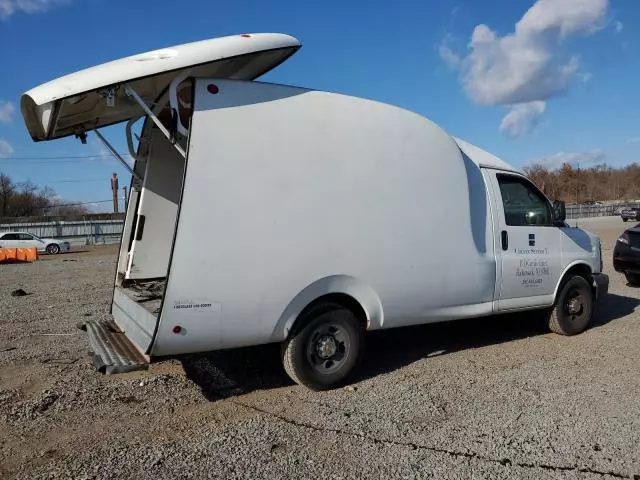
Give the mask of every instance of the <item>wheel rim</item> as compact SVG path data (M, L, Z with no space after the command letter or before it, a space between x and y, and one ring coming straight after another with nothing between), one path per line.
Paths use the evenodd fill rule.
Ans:
M319 374L326 375L333 373L342 367L349 355L350 339L348 333L341 326L334 324L325 324L317 327L309 334L306 351L307 359L312 369Z
M588 298L581 289L571 289L565 298L563 309L568 318L572 323L580 320L584 317L588 310L587 306Z
M54 254L58 252L59 249L57 245L50 245L48 248L49 253L50 253Z

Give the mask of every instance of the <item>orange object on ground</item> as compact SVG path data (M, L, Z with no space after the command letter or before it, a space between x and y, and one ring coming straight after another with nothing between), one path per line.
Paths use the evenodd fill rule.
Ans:
M37 252L36 248L16 248L16 260L22 262L34 262L37 258Z
M35 247L29 248L0 248L0 263L32 262L37 261L37 251Z

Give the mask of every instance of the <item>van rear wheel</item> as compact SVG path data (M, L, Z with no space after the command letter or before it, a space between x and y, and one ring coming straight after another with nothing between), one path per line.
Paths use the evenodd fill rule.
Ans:
M286 372L295 382L314 390L327 390L341 385L355 370L361 358L364 340L364 329L352 311L340 305L330 304L322 304L314 308L297 321L298 326L282 345L282 360Z
M562 335L575 335L582 332L587 328L591 321L594 299L591 287L585 278L578 275L571 277L563 284L549 318L549 327L552 332Z

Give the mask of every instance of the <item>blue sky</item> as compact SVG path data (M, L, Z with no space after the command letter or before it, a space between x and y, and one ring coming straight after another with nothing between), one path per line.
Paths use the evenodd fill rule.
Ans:
M68 158L106 153L94 137L87 146L70 139L34 144L26 132L18 107L21 93L41 83L89 66L133 54L200 39L247 32L283 32L297 37L304 46L294 57L261 79L361 96L401 106L427 116L453 134L486 149L519 167L535 161L553 167L564 161L589 165L600 161L618 167L640 159L636 151L640 143L639 43L640 3L635 0L460 0L380 1L268 2L253 0L242 2L119 0L0 0L0 170L19 182L29 179L40 186L49 185L65 199L87 202L110 199L110 173L118 172L121 186L129 183L129 176L115 159L103 156L90 159ZM107 128L105 134L121 152L126 152L122 126ZM111 207L106 203L94 207L99 211Z

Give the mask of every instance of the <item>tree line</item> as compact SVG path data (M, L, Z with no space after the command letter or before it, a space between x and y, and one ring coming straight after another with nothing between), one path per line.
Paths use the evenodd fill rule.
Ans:
M552 200L564 200L567 204L594 201L627 201L640 199L640 164L633 163L621 168L614 168L605 164L596 165L588 168L577 168L565 162L560 168L551 169L539 164L534 164L523 169L526 175Z
M85 205L75 205L71 202L61 199L54 190L49 187L40 188L29 181L19 184L12 181L10 177L4 174L0 173L0 219L5 218L23 217L81 215L89 212Z

